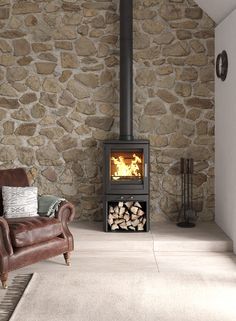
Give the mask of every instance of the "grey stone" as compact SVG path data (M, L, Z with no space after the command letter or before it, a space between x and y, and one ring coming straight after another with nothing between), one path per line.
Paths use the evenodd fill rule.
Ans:
M70 135L66 135L68 136L64 136L60 141L59 139L56 143L55 141L55 145L58 151L60 152L73 148L77 146L77 140L76 138L72 138Z
M145 107L144 111L146 115L159 115L167 113L165 105L160 99L156 99L154 100L149 102Z
M111 117L106 117L92 116L88 116L86 120L85 119L85 124L90 127L92 127L102 129L106 131L108 131L110 130L113 123L113 118Z
M32 123L25 123L27 124L22 124L17 127L15 131L16 136L17 135L24 136L33 136L36 130L36 124Z
M58 125L64 128L67 132L71 133L73 131L74 127L73 123L68 119L63 117L61 117L57 122Z
M71 92L74 97L78 99L82 99L86 98L90 96L90 94L87 88L82 87L80 83L78 81L71 79L73 80L69 80L67 85L67 89Z
M29 42L25 39L17 39L13 40L14 54L16 56L25 56L29 54L30 52L31 51Z
M89 39L85 37L81 37L76 41L75 46L75 47L77 54L77 55L82 56L90 56L95 54L97 50L93 42Z
M42 147L38 148L36 151L36 157L40 165L44 165L49 166L53 165L56 166L61 164L60 157L60 155L52 144L49 144L49 145Z
M35 154L33 149L28 147L18 147L16 148L17 152L17 155L19 160L21 164L29 166L35 164Z

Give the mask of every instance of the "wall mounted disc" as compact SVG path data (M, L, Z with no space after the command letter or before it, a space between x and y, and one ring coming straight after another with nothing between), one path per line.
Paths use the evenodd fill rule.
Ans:
M216 73L217 77L221 79L223 82L226 79L228 71L228 56L225 50L223 50L222 53L218 54L216 61Z

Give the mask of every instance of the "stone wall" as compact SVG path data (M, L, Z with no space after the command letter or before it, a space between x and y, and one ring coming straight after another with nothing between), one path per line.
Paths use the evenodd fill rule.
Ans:
M72 0L48 0L26 1L0 0L0 145L0 168L5 168L22 166L27 168L31 182L39 187L39 192L62 195L76 204L78 217L82 219L98 220L102 218L102 140L118 137L119 117L119 40L119 0L80 1ZM212 219L214 210L214 23L190 0L134 0L134 133L136 138L146 138L151 140L151 216L154 221L175 217L180 204L180 196L179 157L194 157L196 172L194 179L195 204L200 214L201 219Z

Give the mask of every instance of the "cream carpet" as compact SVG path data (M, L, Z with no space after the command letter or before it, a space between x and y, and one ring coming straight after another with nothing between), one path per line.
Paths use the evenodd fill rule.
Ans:
M185 275L169 273L101 273L76 273L71 271L66 273L50 274L34 274L22 298L12 316L10 321L132 321L236 321L235 299L236 295L236 276L227 274L211 276L189 273Z

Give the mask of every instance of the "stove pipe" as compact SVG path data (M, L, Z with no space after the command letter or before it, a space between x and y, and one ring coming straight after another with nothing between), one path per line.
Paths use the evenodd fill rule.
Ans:
M133 0L120 0L120 140L124 140L126 141L133 140Z

